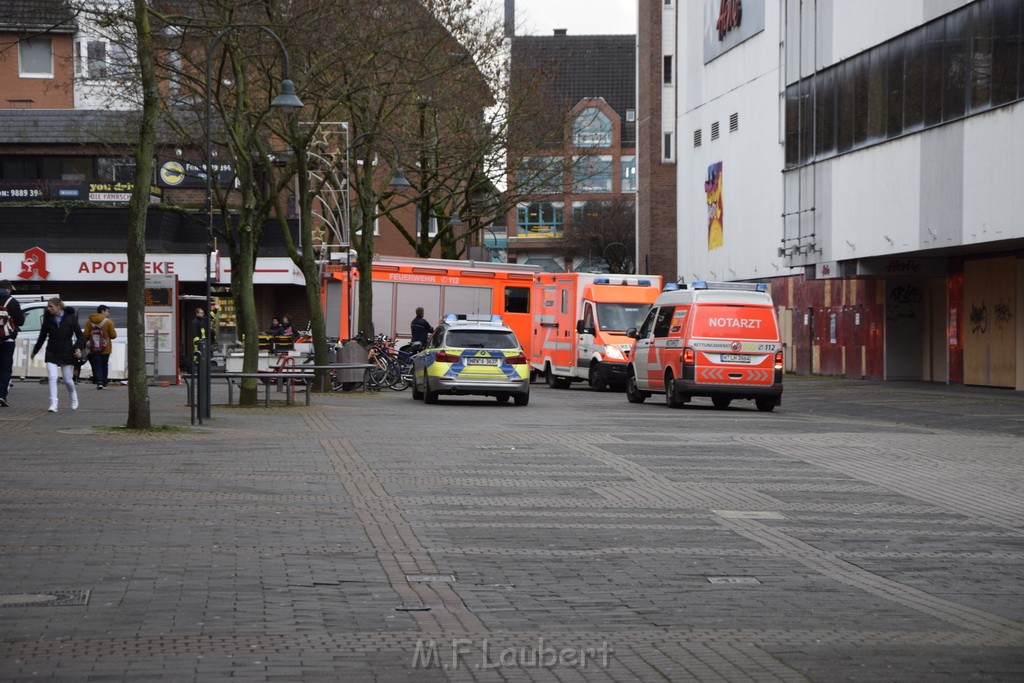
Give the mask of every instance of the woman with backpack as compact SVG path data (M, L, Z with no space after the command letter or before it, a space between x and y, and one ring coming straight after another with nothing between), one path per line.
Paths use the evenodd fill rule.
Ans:
M57 374L60 373L70 396L72 410L77 410L79 403L73 377L73 371L77 361L81 359L86 343L74 309L66 307L60 298L49 298L38 338L30 356L35 356L46 340L45 358L49 385L50 404L48 412L57 413L58 407Z
M108 382L109 360L112 349L111 340L118 336L113 322L109 317L109 307L105 305L97 306L97 312L89 316L83 330L87 341L86 348L94 382L99 390L105 389Z

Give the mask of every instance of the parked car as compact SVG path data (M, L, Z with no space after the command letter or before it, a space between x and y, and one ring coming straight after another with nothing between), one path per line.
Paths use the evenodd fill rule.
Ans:
M429 404L437 402L440 394L494 396L500 404L512 398L517 406L528 405L530 385L530 369L527 358L512 329L502 322L500 316L448 314L433 332L424 349L413 358L413 399L420 399Z

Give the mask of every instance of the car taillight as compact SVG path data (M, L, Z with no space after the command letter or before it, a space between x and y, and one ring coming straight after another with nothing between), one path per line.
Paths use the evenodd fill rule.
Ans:
M524 353L520 353L520 354L506 358L506 363L513 365L524 365L529 363Z
M462 358L458 355L451 354L444 351L441 351L436 354L435 358L435 362L444 363L458 363Z
M683 365L695 365L695 352L693 348L689 347L685 347L683 350Z
M783 370L783 351L782 350L776 352L775 356L774 365L775 370Z

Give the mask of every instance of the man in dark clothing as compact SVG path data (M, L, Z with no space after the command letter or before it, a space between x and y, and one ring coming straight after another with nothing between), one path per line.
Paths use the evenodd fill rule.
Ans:
M18 329L24 324L25 319L19 303L12 295L13 289L11 283L5 279L0 281L0 408L9 407L7 398L11 383L14 354Z
M421 306L415 309L416 316L411 323L411 330L412 342L420 342L425 346L429 338L434 329L427 320L423 316L424 310Z

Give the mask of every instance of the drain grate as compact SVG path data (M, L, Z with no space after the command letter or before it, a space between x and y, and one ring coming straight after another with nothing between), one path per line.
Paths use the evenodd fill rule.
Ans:
M426 574L422 575L406 575L406 580L411 583L414 582L440 582L451 583L456 580L454 575L448 574Z
M715 577L707 577L708 581L713 584L732 584L755 585L760 585L760 581L754 577L736 576L719 576Z
M85 606L88 602L90 590L55 590L35 593L0 593L0 608L5 607L65 606Z
M408 612L429 612L432 608L429 606L421 604L402 604L395 608L395 611Z

